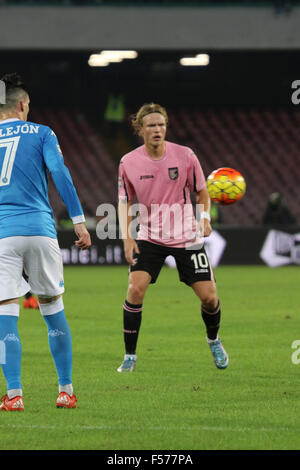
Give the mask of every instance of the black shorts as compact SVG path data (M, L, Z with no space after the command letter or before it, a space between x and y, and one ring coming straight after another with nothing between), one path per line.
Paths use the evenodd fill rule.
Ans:
M156 244L142 240L138 240L137 243L141 254L135 254L136 263L134 266L130 266L130 272L139 271L147 271L151 276L151 283L155 283L166 258L171 255L175 258L177 268L179 275L180 281L185 283L190 286L192 284L199 281L207 281L214 280L214 276L204 247L192 250L184 248L175 248Z

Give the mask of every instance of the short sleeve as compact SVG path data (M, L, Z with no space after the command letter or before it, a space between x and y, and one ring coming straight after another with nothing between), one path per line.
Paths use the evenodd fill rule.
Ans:
M118 195L120 200L124 200L131 201L134 199L135 193L134 189L131 183L128 178L123 160L121 160L120 163L119 167L118 180Z
M192 150L189 150L188 159L189 159L188 168L188 185L189 189L193 192L198 192L206 188L206 182L204 174L202 168L198 159Z

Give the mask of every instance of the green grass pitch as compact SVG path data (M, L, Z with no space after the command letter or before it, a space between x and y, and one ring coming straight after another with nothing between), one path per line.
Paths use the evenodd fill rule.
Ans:
M274 269L263 267L220 267L215 271L222 310L222 322L219 334L230 357L229 368L220 371L215 367L205 337L205 329L201 317L199 303L191 289L179 282L176 270L164 267L156 285L150 286L144 302L143 319L137 353L138 360L135 372L130 374L119 374L116 370L123 356L122 307L127 288L127 267L66 267L64 304L73 339L73 382L79 408L70 410L55 409L58 387L55 369L48 347L46 327L38 311L21 309L19 328L23 349L22 372L25 412L0 414L1 450L238 450L294 450L300 447L299 401L300 395L300 365L292 363L292 343L300 338L299 305L300 301L299 268L293 266ZM5 382L1 372L1 392L5 393Z

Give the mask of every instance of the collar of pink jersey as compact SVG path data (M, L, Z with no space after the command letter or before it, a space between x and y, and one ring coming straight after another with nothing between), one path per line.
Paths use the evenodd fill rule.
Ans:
M145 145L142 146L143 150L143 154L149 159L154 162L160 162L166 158L167 156L167 147L168 143L169 142L165 141L165 152L163 156L161 158L157 159L152 158L147 152L146 149Z

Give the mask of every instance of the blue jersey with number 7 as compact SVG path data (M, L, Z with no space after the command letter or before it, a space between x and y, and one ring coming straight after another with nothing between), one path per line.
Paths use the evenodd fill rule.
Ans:
M57 236L53 212L49 202L48 193L48 176L49 172L61 197L67 208L70 217L74 223L84 222L83 211L70 175L69 171L65 165L56 135L49 127L42 125L14 118L0 121L0 238L15 236L47 236L53 238Z

